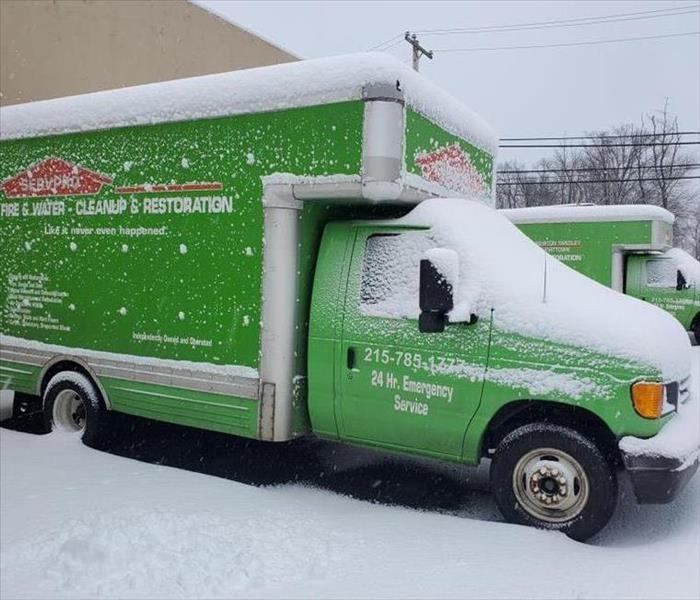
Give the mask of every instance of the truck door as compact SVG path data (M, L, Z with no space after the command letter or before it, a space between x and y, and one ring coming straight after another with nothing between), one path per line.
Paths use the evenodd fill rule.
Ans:
M675 316L686 328L690 327L690 316L695 290L679 278L679 269L675 261L661 255L656 256L642 255L630 255L627 260L627 278L626 293L660 307Z
M359 228L356 235L348 276L339 357L336 413L340 438L439 455L460 456L466 429L480 402L487 356L490 323L486 317L474 324L449 324L443 333L419 333L418 325L419 264L424 252L434 245L426 230L384 230Z

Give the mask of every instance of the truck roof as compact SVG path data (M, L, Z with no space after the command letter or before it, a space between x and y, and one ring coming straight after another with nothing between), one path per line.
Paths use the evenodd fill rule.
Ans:
M499 211L515 224L542 223L593 222L649 221L661 221L671 224L675 221L674 215L667 210L657 206L649 205L606 205L602 206L590 205L555 205L551 206L532 207L513 209L503 209Z
M363 86L382 84L394 89L399 85L407 105L419 112L446 130L495 156L498 141L493 131L482 119L456 99L393 57L380 53L360 54L302 61L264 67L162 82L4 107L0 111L2 122L0 140L17 139L177 121L182 121L279 110L362 99Z

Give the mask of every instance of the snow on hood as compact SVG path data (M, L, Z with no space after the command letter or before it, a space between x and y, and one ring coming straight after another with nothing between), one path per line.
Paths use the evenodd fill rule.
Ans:
M475 200L437 198L424 201L398 222L406 225L430 227L435 241L443 247L457 251L460 257L458 290L455 295L455 308L466 314L470 311L482 315L493 306L495 327L527 336L572 345L639 361L660 372L665 380L678 380L688 375L690 368L689 340L686 332L673 316L650 304L618 293L576 272L550 256L522 233L507 219L496 211Z
M685 278L687 283L690 285L700 286L700 262L683 250L679 248L673 248L664 253L665 257L672 259Z
M219 117L229 115L253 113L361 99L363 86L370 84L384 84L394 87L399 81L407 104L451 133L466 140L495 156L498 141L493 131L481 118L452 96L396 59L383 53L367 53L303 61L143 85L11 106L0 109L2 124L0 139L5 140L138 125Z

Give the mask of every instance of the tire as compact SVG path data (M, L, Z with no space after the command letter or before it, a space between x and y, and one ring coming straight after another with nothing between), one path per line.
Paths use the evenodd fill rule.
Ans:
M83 443L89 446L94 446L100 438L106 416L106 412L99 392L90 379L81 373L70 371L65 371L58 374L51 378L44 393L43 410L43 418L48 431L61 430L76 433L81 433Z
M615 470L596 446L586 437L574 430L563 426L544 423L533 423L519 427L506 436L497 447L491 465L490 476L492 493L506 521L563 532L572 539L584 541L600 531L610 520L617 502L617 479Z

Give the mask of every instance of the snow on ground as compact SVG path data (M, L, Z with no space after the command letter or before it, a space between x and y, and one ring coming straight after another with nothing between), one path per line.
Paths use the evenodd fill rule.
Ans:
M614 521L589 544L576 543L559 534L501 523L487 491L485 471L446 467L318 442L274 446L181 428L130 420L120 439L111 443L111 454L83 447L75 437L64 434L44 436L0 429L0 598L324 597L457 597L698 598L700 590L700 477L696 476L675 503L663 506L636 506L626 485ZM693 349L696 375L700 377L700 348ZM466 490L462 483L466 474L472 481Z

